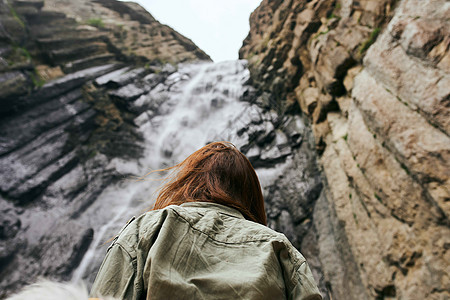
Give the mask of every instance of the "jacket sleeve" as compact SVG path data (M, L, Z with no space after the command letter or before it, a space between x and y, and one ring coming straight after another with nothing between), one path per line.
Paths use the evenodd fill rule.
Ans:
M138 299L139 295L138 294L139 290L135 288L136 270L136 259L133 259L127 251L119 244L115 242L109 250L100 268L91 290L91 297L111 296L120 299Z
M279 249L279 260L283 271L283 275L286 287L286 297L290 300L321 300L322 297L307 262L301 253L291 244L284 234L282 239L277 246Z
M302 300L321 300L322 298L314 279L311 271L306 261L304 261L300 266L297 271L298 279L297 283L292 290L290 296L289 294L289 299Z

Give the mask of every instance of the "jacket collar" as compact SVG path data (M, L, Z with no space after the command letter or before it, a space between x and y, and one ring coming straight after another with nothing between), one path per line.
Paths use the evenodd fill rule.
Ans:
M242 219L245 219L243 215L237 210L233 208L223 205L215 203L205 202L187 202L180 205L182 207L189 207L205 209L212 209L224 214L234 217Z

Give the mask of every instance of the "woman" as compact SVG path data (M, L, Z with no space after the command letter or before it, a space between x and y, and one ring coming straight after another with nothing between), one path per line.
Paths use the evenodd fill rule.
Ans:
M247 158L229 142L214 142L200 149L174 167L175 171L158 196L153 210L132 221L123 229L110 247L92 288L92 295L112 296L123 299L322 299L304 257L294 248L283 234L275 232L267 227L262 193L256 173Z

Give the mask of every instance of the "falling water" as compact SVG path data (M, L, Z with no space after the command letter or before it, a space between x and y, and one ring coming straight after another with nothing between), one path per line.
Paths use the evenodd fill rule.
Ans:
M268 153L272 153L275 157L273 161L286 156L283 144L286 138L282 132L276 132L270 122L274 115L263 111L257 106L240 100L246 88L245 84L248 80L250 75L245 61L231 61L220 63L203 63L179 65L178 70L146 94L137 99L137 103L147 103L150 109L139 115L135 120L145 139L145 157L137 161L128 161L117 158L110 161L110 166L123 173L141 176L155 170L171 166L181 161L190 154L209 142L223 140L231 141L239 148L249 145L249 141L257 132L260 136L266 134L272 148L265 148ZM73 275L72 281L83 279L91 284L105 253L108 240L112 238L127 220L148 210L154 202L155 192L159 186L159 175L153 174L142 180L124 180L119 184L106 189L81 217L85 223L94 228L95 237L89 249ZM256 169L263 187L274 181L283 171L283 166L288 162L284 162L268 167ZM302 129L303 124L297 119L298 130ZM248 155L254 151L248 150ZM250 125L252 121L257 125ZM264 150L255 150L259 153Z

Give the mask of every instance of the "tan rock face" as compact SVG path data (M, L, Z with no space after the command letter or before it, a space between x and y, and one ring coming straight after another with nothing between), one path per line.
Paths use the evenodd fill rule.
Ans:
M178 33L168 26L162 24L155 20L152 15L139 5L133 2L124 2L113 0L102 0L98 1L84 0L70 1L72 0L45 0L44 10L63 12L68 16L74 18L81 26L92 25L90 30L106 32L112 43L126 55L141 56L151 60L157 59L164 63L175 63L194 60L211 60L208 55L196 46L192 41Z
M449 20L450 6L445 0L359 1L288 1L280 2L264 0L251 16L251 30L240 51L240 57L249 59L253 78L260 87L269 90L277 87L278 107L288 103L288 99L296 98L303 113L310 119L324 175L326 195L315 204L314 220L323 277L318 279L326 299L445 299L450 297L450 282L448 277L450 234L449 222L450 206L450 81Z
M161 24L136 3L113 0L82 0L78 1L60 0L13 0L0 2L0 99L1 97L0 111L6 111L19 102L14 97L24 96L41 87L48 82L74 72L108 63L122 63L133 62L148 68L152 65L176 64L180 62L211 59L191 41L167 26Z

